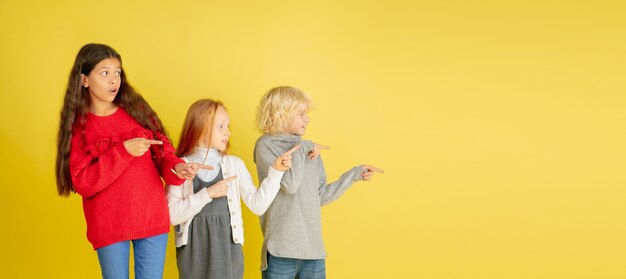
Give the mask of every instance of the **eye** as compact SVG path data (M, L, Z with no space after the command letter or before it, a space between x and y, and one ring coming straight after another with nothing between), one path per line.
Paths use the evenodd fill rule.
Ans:
M101 72L101 75L106 76L108 75L108 71L105 71Z
M121 71L116 71L116 76L121 76Z

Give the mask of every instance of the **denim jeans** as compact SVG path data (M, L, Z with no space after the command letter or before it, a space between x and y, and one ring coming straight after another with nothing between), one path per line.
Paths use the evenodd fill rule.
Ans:
M272 256L268 251L267 258L267 269L262 272L262 279L292 279L296 278L301 279L326 279L325 263L325 259L319 259L311 260L287 258L278 257Z
M140 239L132 240L134 252L135 278L140 279L161 279L163 275L168 234L166 233L161 235ZM103 278L108 279L129 278L129 265L130 241L122 241L97 249L97 252L101 268Z

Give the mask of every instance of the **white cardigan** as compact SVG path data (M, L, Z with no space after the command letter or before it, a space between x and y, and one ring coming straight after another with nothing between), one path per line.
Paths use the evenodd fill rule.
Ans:
M230 226L231 224L233 241L242 245L244 244L242 212L240 199L242 199L249 209L258 216L264 214L280 189L280 182L283 175L283 171L279 171L270 167L268 175L263 181L258 189L253 183L251 176L242 160L236 156L224 155L219 163L222 171L223 179L236 175L239 177L229 183L229 188L227 193L228 207L231 217ZM176 247L180 247L187 244L189 227L194 216L201 211L204 206L212 201L206 190L202 190L196 193L193 192L193 180L186 180L183 185L177 186L168 185L167 194L168 204L171 224L175 226L176 235L175 240ZM183 160L190 163L190 158L184 156Z

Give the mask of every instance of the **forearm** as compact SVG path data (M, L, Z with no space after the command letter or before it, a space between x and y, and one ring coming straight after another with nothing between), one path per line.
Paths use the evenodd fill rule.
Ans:
M330 203L337 199L347 191L353 183L357 181L362 180L362 175L363 171L361 167L356 166L351 169L340 176L338 180L331 183L327 185L320 185L319 190L321 205L325 205Z
M168 205L170 216L170 221L172 225L179 225L191 219L199 212L200 212L205 205L212 201L206 189L203 189L197 193L193 193L191 182L187 181L182 186L175 186L169 185L167 195Z
M108 187L113 182L125 171L134 157L127 152L122 144L119 144L96 158L80 153L71 154L70 166L73 186L76 192L85 197L91 197ZM73 150L81 150L77 148Z
M166 184L173 185L180 185L184 183L185 179L180 178L176 173L172 172L176 165L182 163L186 163L182 160L174 155L175 150L167 138L161 134L157 134L157 138L163 142L162 146L151 147L151 150L155 156L155 163L158 169Z
M248 208L254 213L259 216L265 213L265 212L272 202L280 189L280 182L284 172L276 170L270 167L265 178L262 181L258 189L254 186L249 175L241 174L239 184L242 199Z
M306 169L307 160L311 160L308 157L308 153L312 150L313 146L312 142L308 141L300 141L301 148L293 153L291 155L291 168L284 173L281 183L281 190L289 194L293 194L297 192L302 184L302 180Z

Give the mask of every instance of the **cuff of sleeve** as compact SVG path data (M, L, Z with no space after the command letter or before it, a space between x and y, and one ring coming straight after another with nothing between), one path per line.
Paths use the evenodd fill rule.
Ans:
M126 149L123 143L122 143L115 145L115 148L122 159L129 161L133 159L135 157L129 153Z
M314 145L312 141L308 140L302 140L300 144L301 144L301 148L300 149L304 151L305 154L307 154L312 151L313 151L314 147Z
M212 201L212 199L209 195L205 188L194 195L197 197L198 197L198 201L202 204L206 204Z
M284 174L284 171L281 171L277 170L270 166L268 172L268 173L265 179L266 180L270 182L270 185L274 185L274 184L280 187L280 181L282 178ZM278 182L276 183L272 183L277 180Z
M180 163L185 163L185 161L181 159L177 158L177 160L172 160L172 162L166 166L164 171L162 171L162 174L163 178L167 184L174 185L179 185L183 184L186 180L186 179L179 178L175 171L175 166Z
M352 169L355 174L354 182L359 181L365 180L363 178L363 175L365 171L361 166L356 166Z
M282 176L284 173L284 171L280 171L275 169L271 166L270 165L268 173L268 177L273 177L282 178Z

